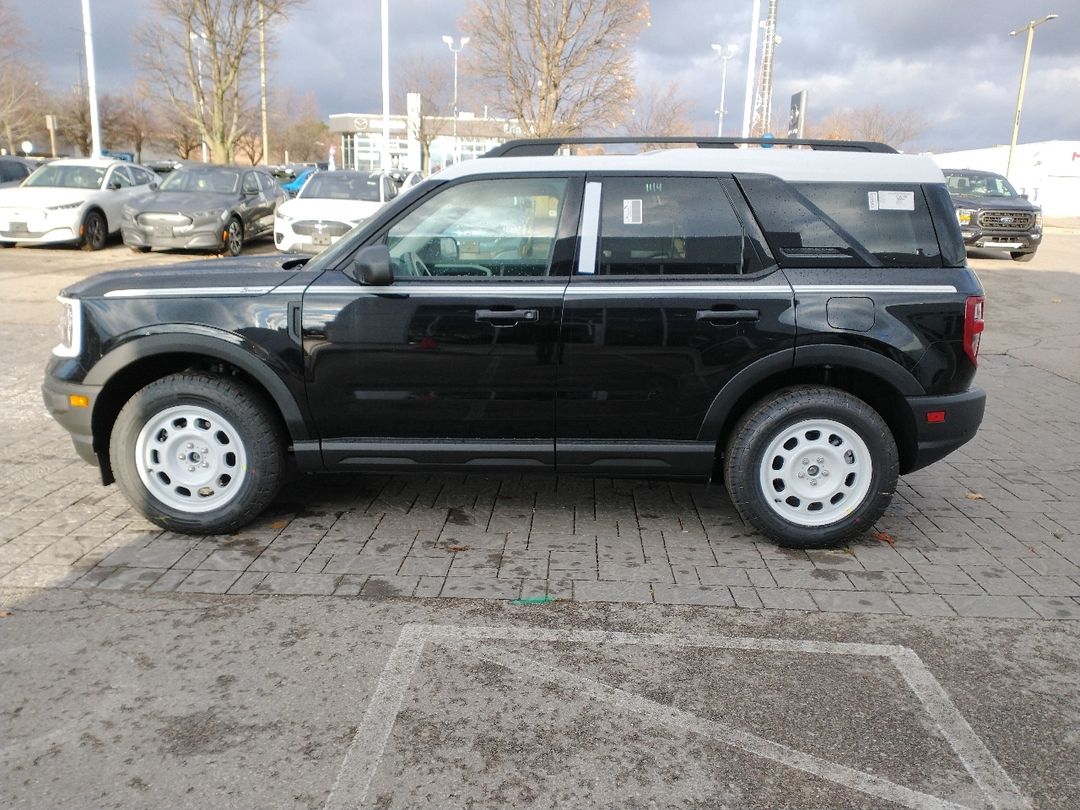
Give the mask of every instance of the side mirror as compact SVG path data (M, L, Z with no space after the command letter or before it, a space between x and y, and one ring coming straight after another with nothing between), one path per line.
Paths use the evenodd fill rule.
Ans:
M372 245L361 249L357 254L350 265L344 270L347 276L358 283L369 286L386 286L393 283L393 275L389 250L386 245Z
M1027 193L1023 193L1019 195L1022 199L1027 200L1029 199L1029 195Z
M108 185L108 189L113 191L121 189L121 181L114 178L109 181Z

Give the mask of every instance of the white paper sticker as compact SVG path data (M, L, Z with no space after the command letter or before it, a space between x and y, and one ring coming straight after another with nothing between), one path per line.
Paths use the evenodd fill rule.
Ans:
M870 191L868 194L868 209L872 211L876 211L879 207L878 192Z
M643 221L643 199L627 199L623 201L623 220L624 224L633 225L640 225Z
M897 191L881 190L877 192L878 202L878 207L882 210L891 210L914 211L915 207L914 192L910 191Z

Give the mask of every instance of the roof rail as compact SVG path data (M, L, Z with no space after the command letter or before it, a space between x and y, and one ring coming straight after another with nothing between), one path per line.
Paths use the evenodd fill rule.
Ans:
M695 145L699 148L734 148L744 144L756 144L764 147L779 146L788 147L801 146L824 151L854 151L884 153L896 153L895 149L885 144L869 141L774 138L740 138L681 136L645 137L624 136L607 136L603 137L577 137L522 139L508 141L486 152L482 157L510 157L553 156L564 146L616 144L664 144Z

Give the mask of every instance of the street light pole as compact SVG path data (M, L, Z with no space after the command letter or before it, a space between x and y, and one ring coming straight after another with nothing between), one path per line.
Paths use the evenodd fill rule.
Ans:
M718 54L723 61L721 90L720 97L720 105L717 112L719 117L718 126L717 137L722 137L724 116L726 112L725 106L726 86L726 79L728 64L728 60L733 57L736 51L736 46L726 46L730 48L730 52L724 56L725 45L715 44L710 45Z
M206 43L206 35L202 33L189 32L189 38L195 48L198 96L197 104L201 126L205 131L206 125L203 85L201 49L200 41ZM207 163L209 158L207 140L202 137L201 146L202 163Z
M1009 36L1016 36L1023 31L1027 30L1026 47L1016 105L1012 133L1005 174L1008 176L1010 172L1014 153L1018 138L1023 100L1025 92L1035 27L1049 21L1057 18L1058 14L1048 14L1041 19L1029 21L1025 26L1011 32Z
M742 137L748 138L750 133L754 103L755 72L757 55L757 46L760 14L761 0L753 0L752 7L752 16L745 91L742 130Z
M447 45L453 55L453 140L454 164L460 162L460 155L457 132L458 106L458 56L470 39L469 37L460 37L457 48L454 47L454 38L445 34L442 39Z
M391 167L389 108L389 24L388 0L381 1L382 71L382 147L380 161L382 171L388 172Z
M91 157L101 157L102 153L99 112L96 94L96 77L89 0L82 0L82 9L85 51L87 68L87 85L91 127Z

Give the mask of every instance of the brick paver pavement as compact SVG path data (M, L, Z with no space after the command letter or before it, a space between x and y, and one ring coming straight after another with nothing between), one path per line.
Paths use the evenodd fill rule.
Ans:
M948 459L902 479L892 506L870 535L842 549L801 552L778 548L740 523L721 488L657 482L479 475L397 475L296 476L259 522L229 537L189 537L161 531L135 514L115 487L101 488L95 470L77 459L66 434L44 412L37 387L53 335L40 326L0 326L5 346L18 346L0 369L0 487L0 585L241 594L331 594L356 598L417 597L647 602L926 616L1080 618L1080 469L1076 458L1079 384L1005 355L984 356L978 380L989 393L988 415L976 440Z

